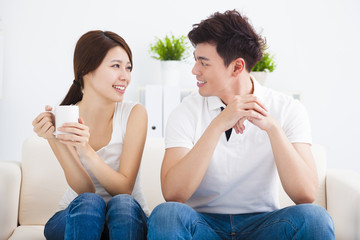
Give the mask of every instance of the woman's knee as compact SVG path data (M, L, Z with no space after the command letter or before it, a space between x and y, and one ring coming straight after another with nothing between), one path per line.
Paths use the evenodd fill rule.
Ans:
M105 202L102 197L97 194L93 193L83 193L78 196L70 203L69 207L69 211L70 213L74 211L79 212L79 211L84 212L88 212L97 211L103 213L105 213L105 206L106 206Z
M120 194L115 196L110 199L107 205L108 210L115 209L119 210L120 211L125 211L135 209L141 209L141 207L139 203L131 196L127 194Z
M121 216L131 216L138 219L145 219L146 217L145 213L143 212L142 208L138 202L131 196L127 194L119 194L110 199L107 205L107 215L108 217L112 215L114 217L116 216L121 218Z

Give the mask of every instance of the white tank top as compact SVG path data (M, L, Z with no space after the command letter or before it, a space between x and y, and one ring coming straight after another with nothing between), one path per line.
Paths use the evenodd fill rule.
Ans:
M137 104L133 102L121 102L116 104L113 119L113 130L112 135L110 141L107 146L105 146L97 151L98 156L109 166L114 170L118 171L119 166L120 162L120 158L122 151L123 143L125 135L127 123L132 108ZM150 212L147 205L140 183L140 168L138 173L131 196L134 197L141 206L146 215L149 216ZM94 184L96 190L96 194L100 195L105 201L107 203L112 197L102 186L89 170L81 157L80 159L83 165L89 174ZM70 204L72 200L76 198L79 195L73 190L69 186L59 203L58 211L63 210Z

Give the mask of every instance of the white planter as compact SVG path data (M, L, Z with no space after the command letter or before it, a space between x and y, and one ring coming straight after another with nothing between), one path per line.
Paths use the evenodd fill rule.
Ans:
M250 74L262 85L264 85L265 81L267 77L268 72L251 72Z
M179 83L182 77L182 62L180 61L173 60L169 60L167 61L161 61L162 80L162 84L168 86L179 86Z

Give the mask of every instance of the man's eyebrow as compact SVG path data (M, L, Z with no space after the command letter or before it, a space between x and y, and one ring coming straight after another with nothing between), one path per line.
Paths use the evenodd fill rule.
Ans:
M201 56L196 57L195 55L195 51L193 54L195 59L200 60L209 61L211 60L205 57Z
M201 60L209 61L211 60L205 57L199 56L198 59Z

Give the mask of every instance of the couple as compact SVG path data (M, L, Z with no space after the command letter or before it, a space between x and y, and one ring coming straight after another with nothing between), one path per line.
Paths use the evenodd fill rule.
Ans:
M245 17L234 10L215 14L195 25L188 35L195 48L194 54L195 62L192 72L196 76L199 93L187 96L168 118L165 140L166 149L161 172L162 193L167 202L157 206L149 216L144 196L138 184L137 177L147 132L147 113L142 105L123 101L123 96L130 82L133 65L131 51L124 39L112 32L92 31L85 34L78 40L74 55L74 69L75 79L61 105L79 105L80 117L78 123L65 124L57 129L71 134L54 136L55 127L52 114L48 112L41 113L33 122L34 130L39 136L47 139L64 171L69 187L62 199L57 212L46 224L44 232L46 239L250 239L334 239L334 228L332 219L325 209L308 203L314 202L318 186L316 167L310 150L311 138L309 121L304 107L290 97L261 86L249 73L253 66L263 57L264 41L254 30ZM277 187L278 176L286 192L297 205L279 210Z

